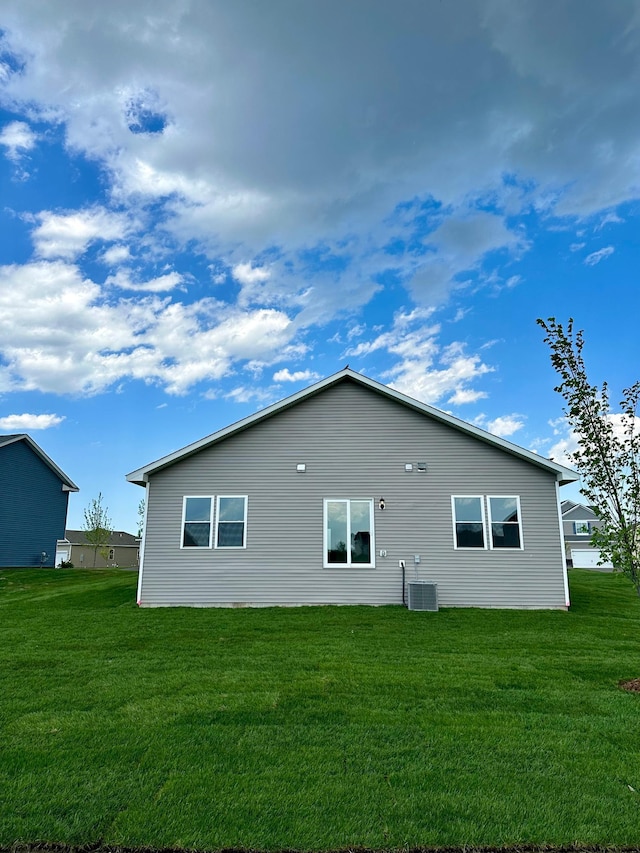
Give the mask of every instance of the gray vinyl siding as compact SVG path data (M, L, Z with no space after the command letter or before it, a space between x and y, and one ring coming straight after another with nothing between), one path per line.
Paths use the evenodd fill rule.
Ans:
M96 553L91 546L71 544L70 559L75 568L101 568L115 566L125 568L136 567L138 563L138 546L107 546L103 549L98 549ZM108 553L112 547L114 551L114 557L110 559L103 556L100 551L105 549Z
M68 502L68 492L64 491L62 481L40 458L24 440L0 446L0 567L33 567L42 565L54 567L57 540L64 537ZM41 562L41 555L45 551L47 559Z
M555 481L551 473L351 381L339 383L150 476L140 602L144 606L180 605L221 606L321 604L400 604L403 596L399 559L407 560L407 580L415 579L414 554L421 555L418 578L437 582L440 606L559 608L565 607L564 573ZM524 550L454 550L451 495L520 495ZM323 568L323 502L325 498L374 499L375 568ZM242 550L180 549L183 496L244 495L248 495L247 548ZM427 473L416 471L416 462L427 462ZM296 463L306 463L306 473L297 473ZM411 474L404 471L408 461L415 465ZM385 497L385 510L378 509L379 498Z
M586 520L591 521L597 520L597 516L594 511L589 508L582 505L575 505L563 514L563 519L566 521L570 520L571 522L578 520L582 521Z
M590 536L578 535L574 533L574 522L579 521L587 521L591 523L592 530L601 526L601 522L596 515L590 508L581 505L577 505L563 515L563 531L567 554L569 554L571 549L594 550Z

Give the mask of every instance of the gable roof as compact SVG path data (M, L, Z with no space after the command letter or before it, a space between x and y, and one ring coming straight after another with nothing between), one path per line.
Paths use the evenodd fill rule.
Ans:
M570 469L518 446L425 403L419 401L354 371L348 367L276 403L128 474L126 478L129 482L145 486L150 475L159 471L206 448L222 441L230 436L249 428L281 412L342 382L352 382L370 389L387 398L489 444L548 471L554 474L560 485L578 480L580 475Z
M63 491L78 492L79 488L46 454L28 434L11 434L9 435L0 435L0 447L22 441L42 460L61 481L63 485Z
M589 505L567 500L561 502L561 510L562 516L568 516L572 514L576 520L589 519L593 518L597 520L598 516Z
M112 531L106 547L140 547L140 538L124 531ZM84 546L89 545L86 538L86 531L80 530L73 530L67 529L65 532L65 539L72 545Z

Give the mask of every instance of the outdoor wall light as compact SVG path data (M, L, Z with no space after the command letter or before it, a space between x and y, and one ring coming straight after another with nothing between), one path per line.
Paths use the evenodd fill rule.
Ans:
M383 497L382 496L379 500L379 508L380 510L384 510L385 508L385 501Z

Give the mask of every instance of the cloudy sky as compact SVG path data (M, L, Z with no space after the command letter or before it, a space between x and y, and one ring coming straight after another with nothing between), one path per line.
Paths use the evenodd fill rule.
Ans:
M227 0L110 0L109 4L76 0L3 0L0 23L0 432L28 432L82 489L70 502L69 527L81 527L83 507L101 490L117 528L135 531L140 489L124 482L125 474L350 364L352 368L533 450L559 459L570 441L537 317L573 318L586 337L586 359L593 381L609 380L613 397L640 375L637 353L640 192L640 2L589 0Z

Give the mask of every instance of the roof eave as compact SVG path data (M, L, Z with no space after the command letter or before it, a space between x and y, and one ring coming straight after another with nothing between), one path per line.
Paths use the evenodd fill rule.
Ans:
M405 394L347 368L338 372L315 383L276 403L151 463L130 473L126 477L127 481L146 487L150 475L194 454L203 449L291 407L301 400L313 396L347 378L395 400L403 405L425 414L462 432L469 434L488 444L499 447L512 455L525 460L554 474L560 485L565 485L578 480L580 476L572 470L481 429L432 406L414 399Z
M558 481L560 486L568 485L574 482L577 482L580 478L579 474L570 470L571 469L565 469L570 472L570 476L566 476L558 475Z
M283 400L277 402L245 418L231 424L207 436L132 472L126 475L127 481L144 487L148 482L149 474L156 473L178 461L187 458L205 447L215 444L236 433L240 432L261 421L296 404L300 400L317 394L325 388L339 381L347 375L354 377L359 375L350 370L345 369L291 395Z
M15 442L24 440L42 461L59 477L62 482L62 490L68 492L80 492L79 488L50 458L27 433L15 435L12 441L7 442L4 444L10 444Z

